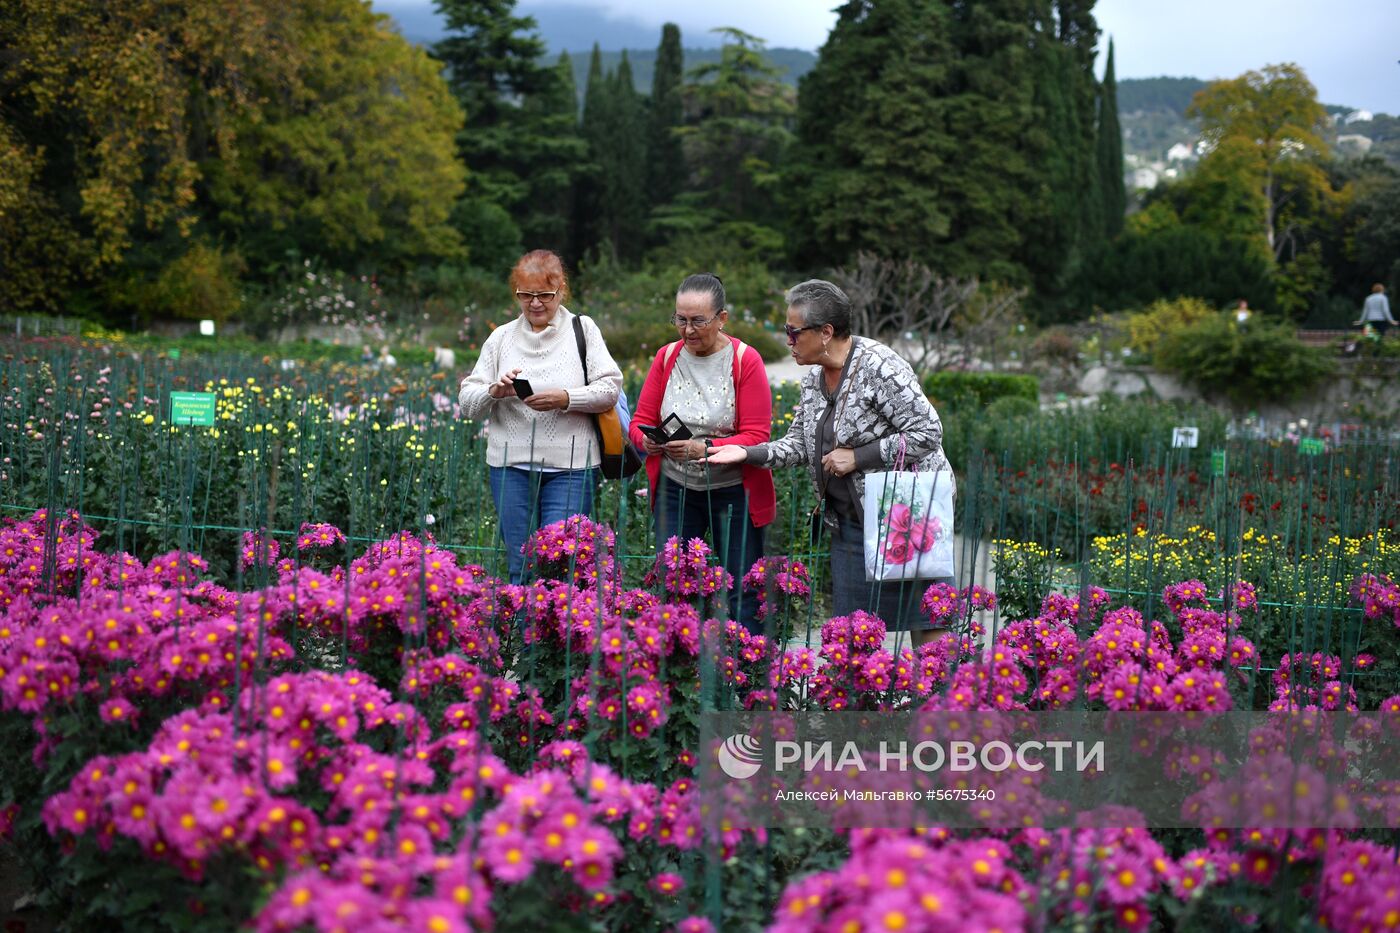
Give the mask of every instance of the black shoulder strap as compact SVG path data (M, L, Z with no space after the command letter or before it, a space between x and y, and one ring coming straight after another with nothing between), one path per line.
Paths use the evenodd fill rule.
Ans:
M580 317L577 315L572 316L572 323L578 351L582 364L585 376L585 384L588 384L589 380L588 376L586 342Z

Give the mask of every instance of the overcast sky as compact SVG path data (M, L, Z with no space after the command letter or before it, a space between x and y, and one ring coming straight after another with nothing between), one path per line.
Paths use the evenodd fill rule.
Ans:
M1290 61L1299 64L1318 88L1321 101L1400 115L1400 0L1179 0L1099 0L1094 11L1101 29L1115 40L1118 77L1187 76L1205 79L1236 76L1248 70ZM687 44L693 44L714 26L735 26L766 40L769 46L818 49L835 20L836 0L581 0L518 0L519 11L539 14L545 7L600 7L616 22L620 45L639 46L638 36L655 35L661 22L678 22ZM433 8L433 0L374 0L377 10L425 13ZM591 37L577 47L591 46Z

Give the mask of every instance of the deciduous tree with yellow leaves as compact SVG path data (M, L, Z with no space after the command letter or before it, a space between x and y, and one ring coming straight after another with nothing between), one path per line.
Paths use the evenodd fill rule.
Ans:
M56 311L77 303L151 293L147 286L170 278L170 269L195 248L221 255L196 266L232 270L265 258L268 249L298 240L346 262L370 256L389 263L452 254L456 240L446 224L447 211L463 184L464 169L452 158L452 137L462 120L434 65L357 0L10 0L0 33L0 305Z

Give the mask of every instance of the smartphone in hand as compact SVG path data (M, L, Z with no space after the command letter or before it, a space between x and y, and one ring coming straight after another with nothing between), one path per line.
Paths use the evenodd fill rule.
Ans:
M534 392L529 380L523 377L516 377L513 381L513 387L516 394L521 400L526 399L534 394Z

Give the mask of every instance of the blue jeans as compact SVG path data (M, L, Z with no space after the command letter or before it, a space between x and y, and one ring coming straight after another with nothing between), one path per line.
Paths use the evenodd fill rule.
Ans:
M522 548L531 533L540 527L560 521L576 514L591 515L596 473L593 469L546 472L513 467L490 467L489 472L490 487L507 553L510 583L522 582L525 561Z
M723 556L723 568L735 578L729 597L729 616L743 624L750 632L762 634L763 626L757 618L757 595L742 592L742 577L763 554L763 529L753 525L749 516L744 487L740 484L709 490L696 490L683 487L664 476L659 477L654 513L658 551L669 537L678 536L684 539L707 536L716 553Z

